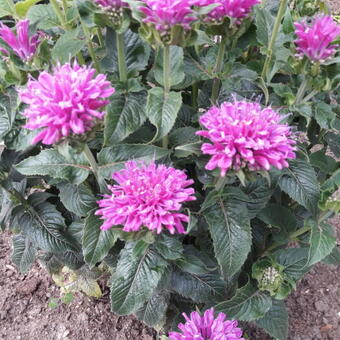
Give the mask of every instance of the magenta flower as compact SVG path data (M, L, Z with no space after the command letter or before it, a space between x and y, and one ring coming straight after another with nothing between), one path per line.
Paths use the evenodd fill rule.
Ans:
M99 6L105 10L118 10L122 8L122 7L126 7L127 5L128 4L123 1L119 0L94 0L97 4Z
M296 51L301 58L305 55L312 61L318 61L322 62L331 57L335 54L338 45L331 44L340 34L340 26L333 20L331 16L317 16L310 26L305 22L295 22L296 31L295 32L298 38L295 42L297 46Z
M295 158L294 147L295 141L289 139L291 132L290 127L284 124L280 124L281 116L270 108L262 108L257 102L236 101L234 102L225 102L219 107L212 107L205 114L200 117L200 122L207 130L199 131L196 133L211 140L212 144L204 143L201 149L203 153L212 156L210 160L206 165L206 169L212 170L218 167L221 169L221 176L224 176L229 169L239 170L246 167L250 170L268 170L273 166L281 169L288 166L287 159L291 159Z
M220 4L210 11L206 16L205 21L220 22L226 17L237 19L236 22L240 24L240 19L246 17L255 5L261 2L261 0L197 0L196 5L203 7L208 6L214 4Z
M68 63L62 66L56 67L53 73L41 72L37 80L29 80L26 89L20 91L21 100L28 105L23 114L28 120L24 127L31 130L42 129L42 131L33 139L32 144L41 141L45 144L53 144L66 137L73 134L83 134L94 126L98 120L103 119L104 113L99 109L108 104L108 100L102 100L113 94L114 90L106 79L106 75L100 74L94 78L95 70L85 66L79 66L76 62L72 65Z
M12 49L19 57L25 61L30 60L34 55L41 41L39 39L41 34L37 33L31 36L29 32L29 20L20 20L16 25L16 36L10 28L2 23L0 23L0 38L9 45Z
M186 320L185 324L181 323L178 326L182 333L174 332L170 332L169 335L170 340L245 340L242 336L242 330L236 326L239 324L235 321L226 320L226 316L223 312L218 314L217 318L214 317L214 308L205 311L202 316L197 312L192 312L190 315L190 319L184 312L183 315Z
M104 222L100 229L105 230L118 225L123 225L123 231L130 232L140 231L143 226L159 234L163 229L167 229L171 234L178 233L186 233L182 222L189 222L189 217L179 212L184 202L195 200L193 188L186 188L193 183L193 180L189 180L184 172L164 165L157 165L153 162L147 166L145 163L138 164L134 161L130 161L125 164L125 169L118 171L111 177L119 184L107 187L111 190L112 195L104 195L104 199L98 201L100 208L95 214L101 215Z
M139 7L139 10L145 14L145 18L143 21L148 24L154 25L155 28L162 33L165 34L175 25L181 25L184 29L189 30L192 21L197 20L192 9L192 0L143 0L146 6Z

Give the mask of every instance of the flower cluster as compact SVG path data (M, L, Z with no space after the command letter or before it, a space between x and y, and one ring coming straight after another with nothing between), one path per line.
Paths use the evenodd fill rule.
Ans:
M188 180L186 175L183 171L161 165L157 165L153 162L147 165L143 163L139 164L134 161L130 161L125 164L125 169L119 171L113 174L112 178L118 183L109 187L113 195L105 195L103 199L98 202L101 209L96 211L96 215L101 215L104 222L101 229L105 230L117 225L123 225L123 231L129 232L138 231L144 226L150 230L160 233L165 227L171 234L178 233L186 233L182 222L188 222L188 216L178 212L182 208L182 204L187 201L195 200L193 188L186 188L193 183L193 180Z
M34 55L40 43L40 34L38 33L30 36L29 29L29 20L20 20L16 25L16 34L7 26L0 22L0 38L9 45L16 54L24 61L29 61ZM6 53L5 49L1 49L2 52Z
M139 7L139 10L144 13L145 17L143 21L148 24L152 25L162 34L167 34L173 26L177 25L181 25L184 29L189 30L192 21L197 20L192 9L192 0L143 0L145 6Z
M210 22L221 22L226 17L228 17L236 19L236 22L239 23L241 19L248 15L249 13L255 5L261 2L260 0L197 0L196 6L197 5L202 7L207 6L214 4L220 4L211 10L206 16L205 21Z
M295 22L296 31L295 32L298 38L295 42L297 46L297 54L302 58L305 54L310 60L322 62L331 57L335 54L338 45L331 44L340 34L340 26L333 20L331 16L317 16L309 26L306 22Z
M218 314L217 318L214 317L214 309L212 308L205 311L202 316L197 312L193 312L190 314L190 318L184 313L183 315L186 320L186 324L180 323L178 326L182 333L176 332L172 332L169 334L170 340L245 340L242 336L242 330L237 327L237 321L226 320L226 316L223 312Z
M45 144L53 144L66 137L73 134L83 134L88 131L95 125L97 120L103 118L104 113L99 110L103 107L108 104L108 100L103 100L113 94L114 90L103 74L94 77L96 71L94 69L74 63L73 65L68 63L64 65L56 67L53 74L45 72L41 72L37 80L30 79L26 88L20 91L21 100L29 105L22 114L28 118L25 128L33 130L42 129L42 131L34 138L33 143L41 141Z
M279 114L270 108L262 108L257 102L236 101L234 102L225 102L219 107L212 107L205 114L200 117L200 123L208 130L198 131L197 134L209 139L214 144L204 143L202 146L202 152L212 156L210 160L206 165L206 169L212 170L218 167L221 169L221 176L224 176L229 169L239 170L246 167L250 170L268 170L273 166L281 169L288 166L287 159L295 158L294 147L295 141L289 139L291 132L290 127L284 124L280 124L281 118Z
M127 3L123 2L125 1L117 0L94 0L97 4L97 5L105 10L117 10L123 7L127 6Z

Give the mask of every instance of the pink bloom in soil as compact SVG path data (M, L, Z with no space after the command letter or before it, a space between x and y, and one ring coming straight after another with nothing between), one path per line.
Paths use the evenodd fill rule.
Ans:
M261 2L261 0L198 0L197 5L202 7L207 6L214 4L220 4L210 11L207 15L205 21L214 21L218 22L223 20L226 17L228 17L237 19L238 24L242 18L246 17L255 5Z
M182 332L170 332L169 335L170 340L245 340L242 336L242 330L236 326L239 324L235 321L226 320L226 316L223 312L218 314L217 318L214 317L214 309L212 308L205 311L202 316L197 312L192 312L190 315L190 319L184 312L183 315L186 320L185 324L181 323L177 326Z
M206 165L206 169L211 170L217 168L221 168L221 176L224 176L229 169L238 170L246 167L250 170L268 170L273 166L281 169L288 166L287 159L291 159L295 158L294 148L293 146L296 142L290 139L291 132L290 127L284 124L280 124L281 117L277 112L273 111L270 107L262 109L257 102L236 101L234 102L225 102L219 107L212 107L205 114L200 117L200 123L208 130L198 131L197 134L211 140L212 144L204 143L201 149L203 153L212 156L210 160Z
M139 10L145 14L145 18L143 21L146 23L154 25L157 30L165 33L169 31L172 27L176 25L180 25L184 27L184 29L189 30L192 21L197 20L192 9L192 0L143 0L146 6L140 6Z
M313 61L324 61L335 54L338 45L331 44L340 34L340 26L333 20L331 16L317 16L310 26L305 22L295 22L296 31L295 32L298 38L295 42L297 46L297 54L302 57L305 55Z
M21 100L28 105L23 114L28 120L24 128L32 130L41 129L42 131L33 139L32 144L41 141L45 144L53 144L70 135L76 134L83 134L95 125L97 121L103 118L104 114L100 109L104 106L108 104L108 100L103 100L113 94L114 90L106 79L106 75L100 74L94 77L96 70L85 66L79 66L76 62L72 65L68 63L64 65L56 67L53 73L41 72L37 80L30 79L26 89L20 91Z
M187 188L194 182L188 178L184 172L164 165L157 165L153 162L149 165L142 163L139 164L134 161L130 161L125 164L125 169L119 171L113 174L112 178L117 182L118 185L108 186L112 193L111 195L104 195L104 199L98 201L100 208L95 214L101 215L104 222L101 229L106 230L118 225L123 225L123 231L130 232L135 232L140 230L144 226L150 230L160 233L166 228L171 234L178 233L186 233L182 223L190 221L188 216L178 212L180 211L184 202L195 200L193 188Z
M112 10L117 10L123 7L126 7L127 5L128 4L120 0L94 0L99 6L105 9Z
M7 26L0 22L0 38L9 45L18 56L25 61L30 60L34 55L40 42L39 39L41 34L37 33L31 36L29 32L29 20L20 20L16 25L16 34L14 34L12 30Z

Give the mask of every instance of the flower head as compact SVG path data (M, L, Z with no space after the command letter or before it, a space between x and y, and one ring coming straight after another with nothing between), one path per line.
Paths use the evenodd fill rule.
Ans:
M295 158L294 147L295 141L288 139L291 133L290 127L284 124L280 124L281 116L269 107L262 109L257 102L236 101L234 102L225 102L219 107L212 107L205 114L200 117L200 122L207 130L199 131L196 133L211 140L212 144L204 143L201 149L203 153L212 156L210 160L206 165L206 169L212 170L218 167L221 169L221 176L224 176L229 169L237 170L246 167L250 170L268 170L273 166L281 169L288 166L287 158Z
M218 314L217 318L214 317L214 309L206 310L202 316L197 312L192 312L190 315L190 319L184 312L183 315L186 320L185 324L181 323L178 326L182 333L176 332L172 332L169 334L170 340L245 340L242 336L242 330L237 327L237 321L226 320L226 316L223 312Z
M105 99L115 92L114 90L106 79L106 75L100 74L95 77L95 70L85 66L80 66L75 63L72 65L68 63L64 65L56 67L53 73L41 72L37 80L29 80L26 88L20 92L21 101L29 105L22 114L29 119L24 127L32 130L39 129L43 129L33 140L33 144L41 141L45 144L52 144L68 136L75 134L83 134L94 126L98 120L103 118L104 114L100 109L109 103Z
M106 230L116 225L123 225L123 231L129 232L138 231L144 226L150 230L160 233L163 229L167 229L171 233L185 233L182 222L188 222L188 216L178 212L182 209L182 204L187 201L195 200L193 188L186 188L193 183L193 180L188 180L186 175L183 171L162 165L157 165L153 162L148 165L143 163L139 164L134 161L130 161L125 164L125 169L119 171L113 174L112 178L117 182L118 185L108 186L112 193L111 195L105 195L103 200L98 201L100 208L95 215L101 215L104 222L101 229Z
M33 34L35 35L30 35L29 30L29 20L20 20L16 25L16 34L7 26L0 22L0 38L7 43L18 56L25 61L29 60L33 57L36 52L37 48L40 43L40 33Z
M297 46L297 52L300 57L306 56L313 61L319 61L321 62L331 57L335 54L338 45L331 44L340 34L340 26L333 20L331 16L317 16L309 26L306 22L295 22L296 31L295 32L298 38L295 42Z
M144 13L145 17L144 22L152 25L159 31L164 34L167 34L172 27L176 25L181 25L184 29L189 30L192 21L197 20L192 9L192 0L143 0L145 6L139 7L139 10Z
M220 22L226 17L237 19L238 24L242 18L246 17L255 5L261 2L261 0L197 0L197 5L202 7L207 6L214 4L220 4L211 10L206 16L205 21Z

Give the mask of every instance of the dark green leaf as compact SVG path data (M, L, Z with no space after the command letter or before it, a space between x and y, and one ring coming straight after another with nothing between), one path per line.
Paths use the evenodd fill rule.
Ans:
M229 195L225 195L214 204L204 211L204 215L209 226L209 228L213 241L215 253L216 257L225 277L231 277L239 271L244 263L247 257L251 247L251 242L252 238L251 233L250 223L246 206L233 198Z
M288 314L285 305L284 301L280 300L275 300L275 298L272 302L272 308L267 312L263 318L256 320L256 324L260 327L266 330L266 332L278 340L286 340L288 335Z
M165 234L161 234L158 238L154 244L155 248L161 256L168 260L175 260L180 259L183 253L183 249L182 242L173 236L174 235L169 236Z
M51 29L60 25L57 17L51 5L49 4L40 4L42 5L37 5L33 6L29 9L26 17L30 20L30 24L37 27L38 29L47 30Z
M85 219L85 227L83 233L83 250L84 258L86 262L90 267L94 267L98 262L102 261L117 241L117 231L113 228L106 230L101 230L100 228L103 222L99 217L95 216L94 211Z
M272 305L272 301L270 297L265 293L257 289L252 283L248 282L246 285L239 289L237 291L234 297L228 301L223 302L218 304L215 308L216 312L222 312L226 314L231 319L236 319L242 321L251 321L259 319L263 317L270 309Z
M321 261L326 264L331 265L339 266L340 264L340 252L338 247L334 247L331 253Z
M318 168L322 171L328 174L332 174L336 169L337 167L337 163L335 159L331 157L326 155L324 150L320 150L316 152L315 152L310 155L310 161L313 166Z
M340 134L338 133L330 133L330 132L326 134L325 138L332 152L334 153L335 157L339 158L340 156Z
M165 136L170 132L175 123L177 116L182 104L182 96L180 92L171 92L167 95L165 95L164 90L158 87L156 87L149 90L146 110L146 114L151 123L157 128L157 132L154 141Z
M11 259L19 268L20 272L25 273L30 269L36 258L37 249L36 249L29 239L20 234L13 236L12 240L13 244L13 250Z
M323 102L319 102L321 103L317 103L314 116L317 122L320 126L321 128L325 129L329 129L332 127L332 123L337 115L332 111L332 106L327 104Z

